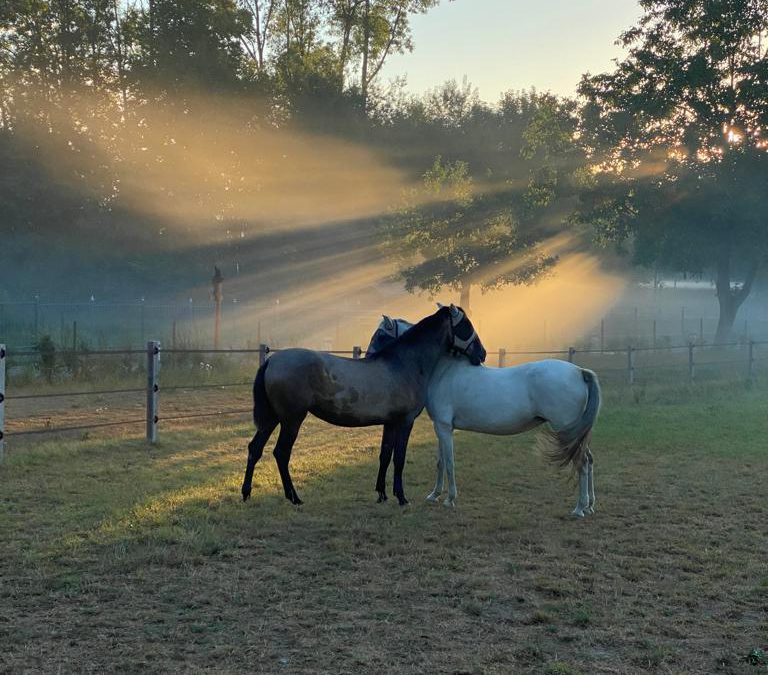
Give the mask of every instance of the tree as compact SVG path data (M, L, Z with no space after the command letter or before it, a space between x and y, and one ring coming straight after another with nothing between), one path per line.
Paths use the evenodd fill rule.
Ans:
M574 140L576 122L574 102L535 92L506 94L495 109L481 103L470 85L450 82L420 100L409 102L407 113L388 115L409 135L397 142L400 147L408 147L408 139L418 153L420 144L443 148L449 157L438 156L384 225L384 246L398 258L400 275L409 291L419 289L434 294L446 285L461 292L461 306L468 310L472 285L485 290L505 285L533 284L552 269L558 259L546 251L546 239L562 230L573 202L571 175L583 159ZM474 178L470 172L470 166L476 167Z
M402 53L413 49L410 25L411 15L424 13L439 4L439 0L329 0L330 12L330 27L337 39L336 50L340 72L340 80L344 84L346 71L352 66L359 68L358 83L363 110L367 108L370 88L389 56L394 53Z
M470 289L474 283L486 289L511 284L528 284L534 282L555 263L555 259L540 252L537 247L539 240L535 232L525 228L516 220L512 210L499 202L495 197L476 195L466 162L445 163L438 156L431 167L424 173L421 185L410 192L387 227L387 243L398 255L402 264L400 274L409 292L419 288L435 294L445 285L460 291L460 305L469 312L471 307Z
M587 99L583 111L583 139L591 149L594 174L584 173L586 192L577 218L595 225L599 240L628 246L636 263L714 275L720 309L716 342L727 341L737 313L768 253L768 230L764 223L768 177L768 148L765 130L768 123L768 61L763 41L768 25L767 0L640 0L645 13L637 26L623 34L620 41L630 52L612 73L583 78L579 92Z
M178 94L192 89L214 91L236 88L244 69L243 39L251 30L251 14L246 10L238 7L233 0L150 0L147 6L129 10L124 22L129 51L131 55L130 63L134 85L145 95Z

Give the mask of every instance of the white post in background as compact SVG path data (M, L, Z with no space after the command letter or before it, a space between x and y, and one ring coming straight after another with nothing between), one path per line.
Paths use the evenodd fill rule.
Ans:
M160 361L160 343L157 341L149 341L147 344L147 391L146 420L146 440L151 443L155 443L157 439L158 411L159 386L158 382Z
M748 367L747 372L749 380L753 380L754 376L754 341L750 340L748 344ZM2 423L0 420L0 426ZM1 345L0 349L2 349Z
M688 346L688 374L689 382L693 382L695 377L694 347L694 343L690 342Z
M0 344L0 463L2 463L4 456L4 427L5 413L4 409L5 393L5 382L6 360L6 349L4 344Z
M574 349L572 346L568 348L568 360L571 364L572 363L574 362L574 358L576 351L575 347Z
M499 348L498 359L498 367L501 368L505 367L506 355L506 349L502 347Z
M635 352L632 346L627 346L627 359L628 381L630 385L634 384L635 380Z
M267 359L267 355L269 352L269 347L265 344L260 342L259 349L259 367L263 366ZM260 323L259 325L259 332L260 330Z
M353 346L353 359L360 359L362 354L362 350L360 346Z

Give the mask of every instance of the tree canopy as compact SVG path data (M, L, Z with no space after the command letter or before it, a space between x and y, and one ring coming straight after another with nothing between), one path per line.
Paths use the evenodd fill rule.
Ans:
M471 285L486 289L534 283L551 270L558 258L543 245L549 237L563 230L572 193L571 175L581 159L574 137L576 122L573 103L547 94L527 93L507 94L495 109L479 102L470 87L449 83L429 95L409 117L410 124L423 133L443 138L438 145L453 155L434 159L418 186L409 191L383 228L388 247L400 260L400 275L408 290L423 290L433 294L445 286L461 291L461 305L469 310Z
M629 54L612 73L584 77L579 90L586 100L583 112L582 139L590 150L594 173L584 173L585 194L579 219L595 224L599 240L629 245L637 263L680 271L714 274L721 311L716 340L727 340L739 306L747 296L757 273L768 254L768 228L763 224L768 183L768 159L765 130L768 123L768 59L764 39L768 25L768 3L764 0L640 0L644 13L638 25L620 37Z

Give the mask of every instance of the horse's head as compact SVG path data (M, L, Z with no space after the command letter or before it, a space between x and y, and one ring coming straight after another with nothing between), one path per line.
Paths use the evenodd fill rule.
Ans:
M487 353L473 325L464 310L452 304L448 307L451 319L451 348L454 353L465 355L473 365L479 365L486 360Z
M438 312L444 313L446 318L450 317L450 334L448 346L451 351L466 356L473 365L478 365L486 359L486 351L464 310L453 305L445 306L440 305ZM403 319L392 319L385 315L373 335L366 351L366 356L370 356L376 353L402 335L414 325Z
M384 314L382 320L376 330L373 334L366 352L366 358L380 351L381 349L395 340L414 325L403 319L392 319Z

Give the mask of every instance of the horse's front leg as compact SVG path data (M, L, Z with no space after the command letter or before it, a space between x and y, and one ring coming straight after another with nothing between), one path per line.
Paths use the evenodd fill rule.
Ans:
M456 476L453 463L453 425L445 422L435 422L435 432L440 443L440 449L441 459L446 473L448 477L448 495L443 503L444 506L456 506L456 497L458 493L456 489ZM442 484L442 474L440 480Z
M443 486L444 466L441 443L438 436L438 442L436 454L437 454L436 477L435 486L432 492L427 495L426 500L432 502L437 502L438 499L442 492ZM435 423L435 429L437 428L437 424Z
M413 426L413 421L400 426L396 433L396 440L394 450L394 487L393 491L399 502L401 507L409 503L405 496L403 482L403 472L405 463L408 440Z
M377 502L380 503L387 501L386 486L386 476L389 465L391 461L395 443L396 428L391 425L384 425L382 435L379 460L379 470L376 483L376 490L378 494Z

